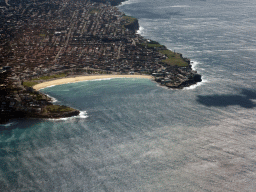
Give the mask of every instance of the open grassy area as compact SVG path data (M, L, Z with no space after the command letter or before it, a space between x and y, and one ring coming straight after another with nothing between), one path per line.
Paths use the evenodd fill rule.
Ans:
M38 82L32 81L24 81L23 84L23 86L28 87L32 87L37 84L38 84Z
M125 22L126 23L122 26L125 27L135 22L136 22L137 19L131 16L124 15L122 18Z
M164 60L161 61L165 63L166 63L166 64L174 66L187 67L188 65L188 63L184 61L182 57L181 58L180 54L172 52L173 51L167 50L159 50L160 53L165 54L168 58Z
M147 43L147 47L150 48L157 47L155 48L165 47L163 45L157 44Z
M131 16L124 15L122 18L124 20L128 23L132 23L137 20L137 19Z
M88 12L91 14L99 13L101 11L98 9L92 9Z
M58 74L49 76L43 76L38 78L34 78L30 81L25 81L23 82L23 86L28 87L32 87L40 82L36 82L39 80L50 80L56 78L63 78L67 76L67 74L65 73L60 73L62 74Z
M144 47L151 48L165 48L165 46L160 44L161 43L159 43L155 41L151 41L149 42L140 44Z
M56 78L62 78L67 76L67 74L63 73L59 74L58 74L50 76L44 76L37 78L32 79L32 81L35 80L48 80Z
M167 59L163 60L162 61L162 62L167 64L173 66L187 67L189 64L186 62L184 60L181 56L180 54L173 52L172 51L167 49L164 45L161 45L160 43L150 40L152 41L144 42L146 43L142 43L139 45L146 48L150 48L150 49L154 48L160 52L161 53L167 56Z
M66 106L54 105L48 105L47 107L46 105L46 110L52 113L67 112L75 111L73 110L75 109Z

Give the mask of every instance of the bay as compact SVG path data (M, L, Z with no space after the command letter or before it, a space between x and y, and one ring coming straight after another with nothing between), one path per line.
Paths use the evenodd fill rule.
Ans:
M255 101L256 97L255 82L255 28L256 20L254 16L255 2L247 0L243 1L231 0L218 1L210 0L203 1L197 0L129 0L119 7L122 11L139 19L140 28L139 33L145 37L159 42L191 59L194 67L203 77L203 83L181 90L166 89L147 79L112 79L97 81L88 81L51 87L41 91L57 99L57 103L77 108L83 112L80 117L57 120L16 120L9 124L8 130L1 128L0 143L0 191L190 191L255 191L255 143Z

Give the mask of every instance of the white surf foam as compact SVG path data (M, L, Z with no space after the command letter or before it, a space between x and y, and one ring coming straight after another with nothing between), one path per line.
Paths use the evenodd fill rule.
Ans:
M84 119L88 117L90 116L88 116L86 111L81 111L79 115L78 114L77 118L80 118Z
M141 35L144 30L145 29L141 26L140 25L139 30L137 30L136 34L140 34Z
M188 87L185 87L184 90L191 90L196 88L208 82L208 81L203 78L202 77L202 81L197 83L197 84L192 85Z
M206 80L202 75L202 81L197 83L197 84L192 85L188 87L183 88L186 90L189 90L194 89L208 82L208 80ZM195 70L196 71L198 67L198 65L202 64L201 63L197 61L191 60L192 71L193 70Z
M47 94L44 94L48 96L46 97L49 97L52 101L52 103L58 102L59 101L55 98Z
M197 69L197 65L202 63L192 60L191 59L191 63L190 61L192 68L192 70L196 70Z
M80 111L80 114L77 116L67 117L63 118L59 118L55 119L50 118L47 120L56 121L65 121L75 119L85 119L89 117L90 116L88 116L86 111Z
M57 85L52 85L39 89L42 90L43 89L53 87Z

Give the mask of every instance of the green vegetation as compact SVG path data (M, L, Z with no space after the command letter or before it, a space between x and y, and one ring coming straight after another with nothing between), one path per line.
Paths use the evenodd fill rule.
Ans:
M165 46L155 41L148 41L150 42L145 42L138 45L140 46L151 49L155 49L161 53L167 56L168 58L164 60L162 60L162 62L168 65L175 66L183 67L187 67L188 65L188 63L182 58L180 54L173 52L167 49L166 48Z
M48 105L47 107L46 105L46 110L52 113L66 112L70 112L75 110L75 109L65 106L61 105L63 106L57 105Z
M157 48L163 47L165 46L158 44L156 44L148 43L147 46L148 48L159 47Z
M58 74L49 76L43 76L38 78L34 78L30 81L25 81L23 82L23 86L28 87L32 87L37 84L40 83L36 81L43 80L50 80L56 78L62 78L67 76L67 74L65 73L60 73L62 74Z
M165 54L168 58L164 60L161 61L165 63L166 63L166 64L174 66L187 67L188 65L188 63L184 61L180 54L173 52L169 50L159 50L160 53Z
M124 20L128 23L132 23L136 21L137 19L131 16L124 15L122 18Z
M101 11L98 9L92 9L88 12L91 14L99 13Z
M45 34L39 34L40 37L45 37L47 35Z
M165 46L160 44L161 43L159 43L155 41L149 41L151 42L143 43L142 42L141 46L149 48L165 48Z
M128 28L126 27L133 23L137 21L137 19L131 16L124 15L122 18L122 19L124 22L124 23L123 27L126 28Z
M28 87L32 87L37 84L38 84L38 82L32 81L24 81L23 84L23 86Z
M32 81L35 80L48 80L56 78L62 78L67 76L67 74L63 73L59 74L58 74L50 76L44 76L37 78L32 79Z

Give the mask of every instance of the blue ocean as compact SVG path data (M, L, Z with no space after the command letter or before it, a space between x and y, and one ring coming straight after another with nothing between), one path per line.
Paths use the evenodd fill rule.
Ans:
M148 79L103 79L49 87L41 90L55 99L55 103L70 106L82 111L78 117L66 118L58 120L18 119L0 127L0 191L40 191L110 192L185 192L192 191L199 192L220 191L241 192L256 191L256 84L256 19L255 15L256 1L248 0L138 0L129 0L117 7L122 11L139 19L140 28L138 33L145 37L159 42L175 52L182 53L184 57L190 58L194 69L202 75L203 82L182 90L174 90L165 88Z

